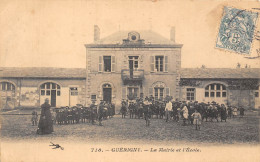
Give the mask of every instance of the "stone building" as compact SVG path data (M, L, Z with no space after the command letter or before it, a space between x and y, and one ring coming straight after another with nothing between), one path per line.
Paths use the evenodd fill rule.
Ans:
M181 100L205 102L205 103L215 101L215 102L237 106L242 106L246 108L259 108L260 104L259 92L260 76L260 68L238 68L234 69L226 68L195 68L191 69L187 68L183 68L181 71L181 80L180 84L181 90L180 89Z
M85 84L86 82L85 69L77 69L55 68L0 68L0 95L1 93L0 107L8 109L8 108L21 107L38 107L44 102L45 98L49 98L51 106L55 107L66 106L74 106L77 104L81 104L85 105Z
M92 100L103 100L117 104L115 108L119 111L122 99L130 99L136 97L154 96L155 99L161 99L167 96L172 96L174 100L189 101L210 102L214 101L218 103L222 103L237 106L242 106L246 108L260 108L259 88L260 80L260 69L248 68L238 68L234 69L222 68L181 68L181 53L182 45L175 43L175 32L173 27L170 33L170 40L167 39L152 31L120 31L100 40L100 29L96 25L94 28L94 43L85 45L86 49L86 68L76 68L72 69L64 68L0 68L0 91L1 97L0 104L0 108L29 107L38 107L44 102L45 98L49 98L53 107L82 105L89 106Z
M100 40L99 28L95 25L94 34L94 44L85 44L86 50L86 79L87 77L86 86L86 103L90 104L92 99L103 100L114 103L118 106L121 104L121 100L133 97L148 96L152 95L157 99L163 98L167 96L173 96L173 98L179 98L179 89L178 85L179 81L179 73L181 66L181 51L182 45L174 42L174 27L171 32L171 40L169 40L152 31L120 31Z

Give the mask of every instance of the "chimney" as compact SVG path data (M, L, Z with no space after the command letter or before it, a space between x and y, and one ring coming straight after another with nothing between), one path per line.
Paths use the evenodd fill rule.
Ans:
M100 40L100 30L98 26L99 25L94 25L94 42L98 42L96 41Z
M173 42L175 42L175 27L171 27L170 36L170 40Z

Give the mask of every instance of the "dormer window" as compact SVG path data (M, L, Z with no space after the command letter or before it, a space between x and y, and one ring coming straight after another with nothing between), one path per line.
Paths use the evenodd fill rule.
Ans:
M135 45L138 44L143 44L144 42L144 40L142 39L140 39L140 34L138 32L132 31L133 32L129 32L128 35L127 39L123 39L123 44L131 44L129 45L133 44Z

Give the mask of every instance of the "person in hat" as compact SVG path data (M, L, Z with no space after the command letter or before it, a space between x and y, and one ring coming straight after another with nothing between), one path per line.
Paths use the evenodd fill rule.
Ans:
M189 112L187 107L186 104L185 104L182 110L183 114L183 126L187 125L186 124L186 121L188 121Z
M104 105L103 100L100 100L100 102L98 110L98 114L99 126L102 126L102 121L104 109Z
M89 117L90 115L89 120L93 125L95 123L96 109L95 100L92 100L92 105L91 103L90 108Z
M241 106L239 109L240 113L240 117L243 117L244 115L244 113L245 109Z
M51 114L50 110L51 106L49 103L49 99L47 97L45 100L45 103L41 105L41 114L39 123L37 131L37 134L49 134L53 132L53 123Z
M145 98L145 100L143 104L144 112L144 117L146 122L146 126L150 126L150 121L151 115L150 112L151 114L150 106L151 104L148 100L148 98Z
M172 109L172 104L170 100L168 100L165 107L165 112L166 122L168 122L171 117L170 116L170 112Z
M201 120L201 114L197 111L199 110L195 109L195 112L191 115L194 120L194 124L196 125L196 130L200 129L198 130L200 130Z

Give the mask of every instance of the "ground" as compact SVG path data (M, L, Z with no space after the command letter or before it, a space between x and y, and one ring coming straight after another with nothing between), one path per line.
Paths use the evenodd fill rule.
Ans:
M237 117L237 118L228 119L227 122L203 122L200 131L196 131L194 127L190 125L186 126L182 126L179 122L171 121L166 124L165 120L152 118L150 127L146 127L144 119L129 119L129 117L122 119L120 115L115 115L113 118L103 121L103 126L98 126L98 124L93 125L89 123L85 123L65 125L54 125L54 133L49 135L37 135L36 132L37 126L31 126L31 115L32 110L17 110L9 112L2 112L1 131L1 139L4 141L9 141L16 140L20 141L33 140L37 141L39 140L43 141L56 140L80 141L89 142L116 142L120 141L142 143L167 143L171 142L178 143L192 143L231 144L235 143L244 144L259 144L259 117L256 112L246 111L246 115L242 118Z

